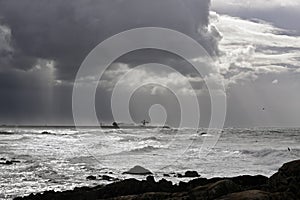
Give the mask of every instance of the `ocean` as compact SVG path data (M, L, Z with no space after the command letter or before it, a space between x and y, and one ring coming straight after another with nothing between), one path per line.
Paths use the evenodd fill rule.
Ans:
M146 177L129 175L122 173L138 164L152 171L156 179L164 178L176 182L190 180L186 178L177 178L172 175L176 173L183 173L188 170L195 170L203 177L209 178L214 177L228 177L246 174L255 175L259 174L269 176L276 172L283 163L300 158L300 129L294 128L258 128L246 129L230 128L224 129L216 145L204 156L200 153L200 149L205 138L214 137L206 133L205 129L200 130L186 129L129 129L123 130L88 128L77 130L73 128L38 127L34 128L17 128L1 127L0 132L0 161L11 160L21 161L8 165L0 164L0 199L11 199L15 197L50 190L62 191L84 186L92 186L111 183L105 180L87 180L86 177L90 175L107 175L121 179L132 177L142 180ZM168 173L170 177L163 176Z

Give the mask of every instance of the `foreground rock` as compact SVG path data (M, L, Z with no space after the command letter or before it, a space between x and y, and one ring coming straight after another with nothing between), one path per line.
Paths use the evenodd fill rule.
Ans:
M268 182L270 189L271 192L281 192L291 194L300 198L300 160L296 160L298 161L293 161L285 164L278 170L279 171L272 176L271 176Z
M77 188L72 191L59 192L49 191L43 194L31 195L27 197L20 197L15 199L43 199L48 200L52 199L63 200L73 199L71 200L104 199L126 200L141 199L156 200L165 199L181 199L216 200L267 200L271 199L278 200L296 200L300 199L299 190L300 192L300 159L283 165L279 170L279 171L269 178L262 176L241 176L230 178L215 178L209 179L203 178L199 178L192 180L187 183L181 182L177 185L175 185L171 182L164 179L156 182L152 176L148 176L146 180L140 181L133 179L129 179L117 182L104 186L100 186L92 188Z
M177 174L176 177L181 178L191 178L200 177L200 176L197 171L186 171L184 175L180 174Z

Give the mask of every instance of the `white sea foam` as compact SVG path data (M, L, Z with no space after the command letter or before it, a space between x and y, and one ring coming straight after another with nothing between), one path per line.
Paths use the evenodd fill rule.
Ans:
M153 129L110 130L88 129L78 130L67 128L0 128L0 158L10 159L14 158L22 162L11 165L0 165L0 190L1 198L8 198L51 189L60 190L71 189L78 186L100 184L102 181L87 181L85 176L109 173L114 177L123 178L130 176L121 173L136 165L140 165L152 171L157 178L161 178L164 173L177 172L181 173L187 170L197 170L203 177L226 176L234 176L244 174L260 174L270 176L285 162L300 158L300 129L225 129L216 146L204 157L200 157L199 150L206 135L201 135L197 130L187 129L177 129L165 130ZM180 180L171 176L169 179L175 182Z

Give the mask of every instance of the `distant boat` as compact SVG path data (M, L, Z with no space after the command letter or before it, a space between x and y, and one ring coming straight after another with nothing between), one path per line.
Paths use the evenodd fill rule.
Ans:
M144 120L143 120L141 125L135 124L137 125L133 124L123 124L119 123L119 125L117 122L113 122L112 125L101 125L101 128L106 129L155 129L157 128L170 129L170 127L166 125L162 126L148 125L146 125L150 122L148 122Z
M148 124L149 124L149 122L145 120L141 121L142 125L145 126Z

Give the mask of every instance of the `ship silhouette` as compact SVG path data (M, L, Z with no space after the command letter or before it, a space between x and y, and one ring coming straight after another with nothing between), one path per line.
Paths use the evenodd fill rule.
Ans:
M143 121L141 121L141 124L127 124L114 122L110 125L101 124L101 128L106 129L152 129L159 128L170 129L170 127L166 125L148 125L151 123L143 119Z

